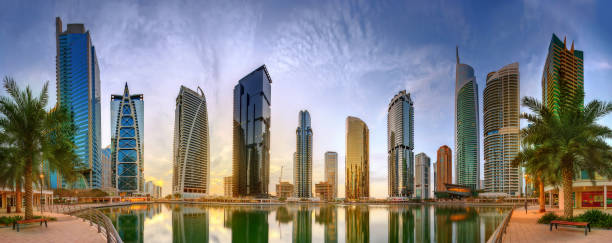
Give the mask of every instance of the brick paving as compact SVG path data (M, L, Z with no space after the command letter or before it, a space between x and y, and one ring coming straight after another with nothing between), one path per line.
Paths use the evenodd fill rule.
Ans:
M71 216L60 214L51 214L45 213L46 216L56 217L57 221L48 221L48 228L42 227L37 223L24 226L23 228L20 228L20 232L17 232L10 227L6 228L0 228L0 242L34 242L38 243L45 242L66 242L101 243L106 242L106 238L101 234L97 233L97 228L90 226L88 221L84 222L80 219Z
M537 221L544 213L538 213L538 206L529 207L528 213L526 215L524 208L517 208L514 212L510 220L506 233L503 238L503 242L510 243L544 242L590 242L612 242L612 230L594 229L585 236L583 228L561 227L550 231L550 225L538 224ZM558 214L562 214L558 211L554 212ZM548 207L546 211L550 211Z

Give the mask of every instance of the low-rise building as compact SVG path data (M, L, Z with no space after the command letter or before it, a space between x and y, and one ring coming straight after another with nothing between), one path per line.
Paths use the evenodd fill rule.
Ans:
M334 189L332 184L328 182L320 182L315 185L315 192L318 197L322 200L327 201L333 201L335 200L334 195Z
M277 197L282 198L288 198L293 197L293 193L294 187L291 183L287 182L280 182L280 184L277 184L276 187L276 193Z

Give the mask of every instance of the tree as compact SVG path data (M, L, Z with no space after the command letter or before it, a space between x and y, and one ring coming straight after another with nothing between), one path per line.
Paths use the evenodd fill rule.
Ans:
M539 168L544 178L549 175L560 178L564 194L564 217L573 217L572 185L575 176L583 171L587 173L590 178L594 178L595 172L612 179L612 147L606 143L606 139L612 138L612 130L605 126L597 124L598 120L608 114L612 113L612 104L596 100L592 101L585 106L581 105L585 93L579 92L573 96L568 96L569 92L562 92L559 106L550 109L534 98L527 97L522 100L523 105L529 108L533 114L521 114L522 118L527 120L529 124L521 132L522 141L523 145L531 146L541 159L536 159L527 161L529 167Z
M559 181L558 177L552 169L548 168L554 164L550 162L547 151L542 149L538 150L534 145L524 144L520 153L515 158L512 163L513 166L520 166L524 167L526 173L535 177L538 186L539 198L539 212L541 213L545 212L545 199L544 186L545 184L554 185L558 185Z
M14 174L12 183L18 187L22 184L25 190L25 219L31 219L33 215L33 183L38 183L37 177L41 174L44 160L50 171L55 171L61 174L64 180L71 181L76 180L77 175L75 171L77 159L71 139L75 131L70 114L64 107L58 106L47 112L45 108L48 103L48 82L44 84L41 93L35 97L28 85L24 90L20 90L14 80L8 76L4 78L4 87L9 95L0 97L0 129L3 133L3 147L12 151L10 160L5 161L3 173Z

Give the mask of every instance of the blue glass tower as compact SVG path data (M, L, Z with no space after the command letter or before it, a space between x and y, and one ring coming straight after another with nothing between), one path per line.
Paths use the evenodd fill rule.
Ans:
M72 186L79 188L99 188L102 182L100 127L100 117L101 113L100 102L100 82L98 62L94 47L89 33L82 24L69 24L64 32L61 19L56 17L56 44L57 52L56 56L57 100L58 104L68 109L72 116L72 121L76 128L76 135L72 138L76 148L76 152L79 158L78 169L83 175L84 179ZM68 186L64 183L63 187Z
M114 188L117 188L120 194L130 195L134 193L143 192L144 188L143 138L144 118L144 102L142 94L130 95L128 86L126 82L123 95L111 95L111 183Z

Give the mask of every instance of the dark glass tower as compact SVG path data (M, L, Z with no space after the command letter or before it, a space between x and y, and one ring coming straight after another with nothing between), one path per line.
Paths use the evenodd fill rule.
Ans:
M86 30L83 24L69 24L64 32L61 19L56 17L56 72L57 100L58 104L68 109L72 117L72 122L77 130L72 140L76 146L75 151L79 160L79 170L86 180L77 182L73 187L80 188L99 188L102 183L101 142L101 131L100 80L98 63L95 48L92 43L89 31Z
M233 134L233 193L234 197L247 196L265 197L268 195L270 150L270 126L271 118L270 114L271 98L271 85L272 81L265 65L263 65L241 79L234 89Z

